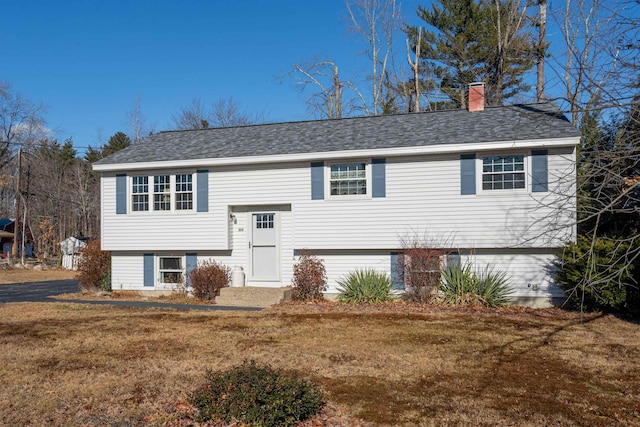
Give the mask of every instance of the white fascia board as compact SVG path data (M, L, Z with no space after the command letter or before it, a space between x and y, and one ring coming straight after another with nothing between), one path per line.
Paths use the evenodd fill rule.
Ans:
M452 144L445 144L391 148L317 152L263 156L255 156L195 159L147 162L107 164L92 165L94 171L124 171L179 168L194 168L201 167L294 162L299 161L312 161L375 157L392 157L412 155L421 155L444 154L519 149L539 149L578 145L580 137L567 138L500 141L478 143Z

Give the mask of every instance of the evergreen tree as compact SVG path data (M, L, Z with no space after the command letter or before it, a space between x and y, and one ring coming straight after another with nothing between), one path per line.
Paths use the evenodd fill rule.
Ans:
M93 147L89 146L86 151L84 156L84 160L88 163L91 164L103 158L101 150L95 149Z
M576 306L582 309L593 309L622 312L636 316L640 314L640 218L638 214L640 207L640 107L636 104L621 116L605 122L594 113L585 113L581 122L582 139L578 154L578 180L577 191L578 213L578 243L566 245L557 264L559 268L556 279Z
M523 81L523 74L533 66L536 52L531 34L527 33L529 21L525 19L518 0L438 0L430 9L420 6L416 14L428 25L422 33L421 45L424 52L421 59L421 72L426 86L435 86L450 99L458 107L466 107L465 92L466 85L472 82L482 81L486 83L486 99L488 105L501 105L503 101L528 88ZM406 31L414 47L417 43L418 27L408 27Z
M59 151L60 156L62 160L65 164L69 164L75 159L77 155L77 151L73 147L73 142L71 138L68 138L63 144Z
M109 138L108 143L102 147L102 156L105 157L125 148L131 145L131 139L124 133L119 131Z

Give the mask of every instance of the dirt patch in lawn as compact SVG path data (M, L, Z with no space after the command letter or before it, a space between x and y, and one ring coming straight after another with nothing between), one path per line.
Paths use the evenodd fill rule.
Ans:
M497 310L420 307L398 304L381 307L353 307L336 304L284 305L256 313L170 311L155 309L146 310L74 304L63 302L42 304L5 304L0 306L0 425L197 425L187 401L189 393L201 382L206 368L218 370L235 366L247 359L298 372L322 385L331 404L308 426L433 425L640 425L640 328L638 324L599 314L582 315L555 309L539 311L520 309Z
M0 268L0 285L38 282L54 280L72 279L76 279L77 272L63 269L54 268L50 268L46 270L20 269L18 268Z

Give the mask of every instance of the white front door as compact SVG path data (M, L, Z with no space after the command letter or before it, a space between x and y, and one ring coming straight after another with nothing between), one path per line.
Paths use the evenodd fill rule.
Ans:
M279 280L280 267L278 237L278 225L276 212L262 212L258 213L251 213L252 228L249 242L250 254L250 263L249 280L262 281L275 281Z

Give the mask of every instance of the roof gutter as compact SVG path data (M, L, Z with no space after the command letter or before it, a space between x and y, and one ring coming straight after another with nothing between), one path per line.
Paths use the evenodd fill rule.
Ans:
M213 158L208 158L130 163L94 164L93 170L102 172L111 171L122 171L177 168L261 164L344 159L379 157L394 157L412 155L429 155L501 150L562 147L575 146L580 142L580 136L566 138L500 141L496 141L468 144L445 144L391 148L335 151L257 156Z

